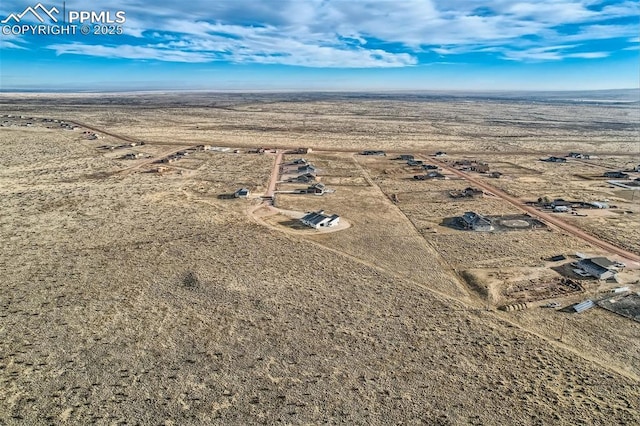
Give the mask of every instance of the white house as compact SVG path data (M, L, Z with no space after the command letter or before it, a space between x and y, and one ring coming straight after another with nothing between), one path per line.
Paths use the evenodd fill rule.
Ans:
M340 219L338 215L325 215L323 210L316 212L310 212L303 216L300 220L302 223L315 229L319 229L334 226L338 224Z

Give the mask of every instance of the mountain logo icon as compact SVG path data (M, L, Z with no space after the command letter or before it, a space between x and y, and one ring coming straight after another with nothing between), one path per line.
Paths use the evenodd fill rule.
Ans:
M45 21L44 16L49 18L53 23L57 23L58 19L53 15L59 13L59 10L55 6L48 10L42 3L38 3L34 6L28 6L23 12L18 14L12 13L3 20L0 23L5 24L12 20L16 23L19 23L27 14L31 13L39 22L44 23Z

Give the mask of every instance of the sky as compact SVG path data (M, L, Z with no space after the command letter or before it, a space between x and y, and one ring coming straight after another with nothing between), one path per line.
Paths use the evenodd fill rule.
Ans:
M141 90L333 90L341 91L446 90L475 91L500 90L596 90L640 87L640 3L635 0L491 0L232 0L148 1L138 0L46 1L2 0L0 11L0 65L0 90L122 91ZM31 26L50 31L75 26L76 34L45 34L23 27ZM80 12L88 12L86 21L79 22ZM103 36L94 32L112 32Z

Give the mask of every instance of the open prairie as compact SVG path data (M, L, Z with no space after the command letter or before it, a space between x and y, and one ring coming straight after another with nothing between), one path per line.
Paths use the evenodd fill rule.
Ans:
M0 95L0 424L443 424L640 424L640 322L597 307L576 315L573 302L611 298L611 289L622 284L632 293L640 291L638 191L616 187L601 176L607 171L628 170L640 164L638 103L530 102L524 99L384 95L290 94L195 94ZM577 252L625 263L617 282L575 277L570 271ZM469 210L517 224L538 217L543 227L486 232L461 229L459 218ZM297 193L313 182L285 182L282 165L301 158L315 167L315 178L329 189L323 196ZM526 202L544 198L609 203L608 209L577 209L578 214L523 210ZM339 215L349 225L335 232L301 231L302 225L289 215L320 210ZM444 178L416 180L426 169L395 158L403 153L437 166ZM453 163L467 159L481 162L502 173L498 179L472 171L459 171ZM590 160L571 158L561 165L539 159L571 152L592 153ZM553 294L561 277L580 283L580 292ZM459 198L451 196L480 183L486 187L479 196ZM526 300L529 308L506 313L497 307ZM360 155L360 150L386 150L386 156ZM240 187L249 190L246 198L232 196ZM567 224L563 227L547 220L543 213ZM557 300L560 309L540 307ZM548 260L561 253L567 260Z

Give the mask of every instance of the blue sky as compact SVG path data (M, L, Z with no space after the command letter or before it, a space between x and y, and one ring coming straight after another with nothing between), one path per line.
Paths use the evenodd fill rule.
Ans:
M0 34L0 89L93 90L443 90L575 90L629 88L640 87L640 10L638 1L558 0L501 0L485 1L463 0L237 0L189 1L95 0L90 2L67 0L65 11L109 11L112 17L117 10L126 12L122 35L58 35ZM0 6L0 21L38 2L3 0ZM47 9L55 6L62 12L62 1L41 1ZM19 24L38 24L34 16L27 13Z

